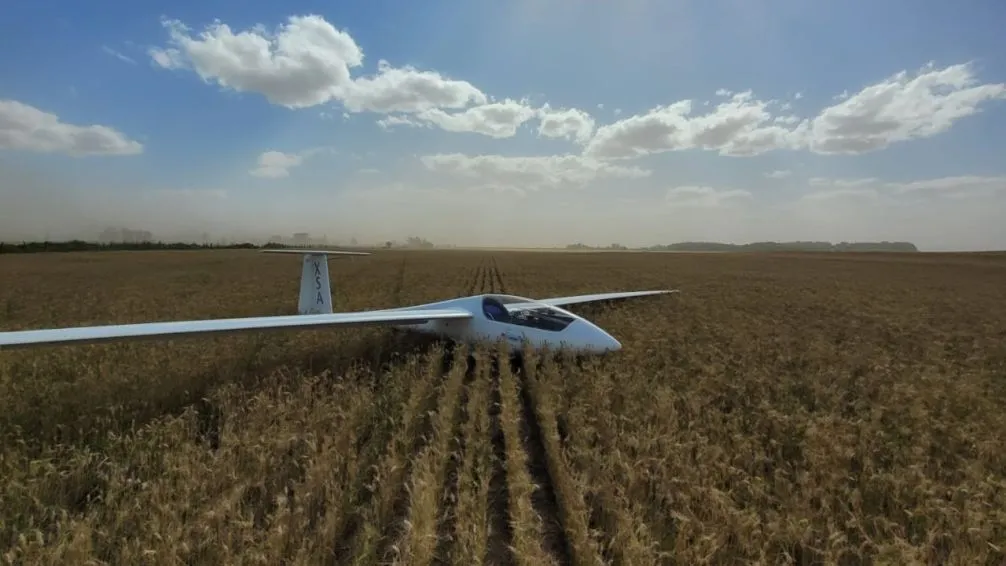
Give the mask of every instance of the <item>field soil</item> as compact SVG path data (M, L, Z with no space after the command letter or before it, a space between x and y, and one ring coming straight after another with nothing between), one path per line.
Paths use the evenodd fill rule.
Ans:
M0 352L0 564L381 564L634 565L657 564L915 564L1000 565L1006 556L1006 256L991 254L777 254L541 253L496 251L390 251L330 261L336 311L388 308L492 291L536 298L608 291L677 288L682 293L577 309L623 342L624 350L606 357L582 359L529 352L513 363L491 343L468 348L376 327L248 334L155 342L132 342ZM243 251L91 252L0 256L0 330L295 313L300 258Z

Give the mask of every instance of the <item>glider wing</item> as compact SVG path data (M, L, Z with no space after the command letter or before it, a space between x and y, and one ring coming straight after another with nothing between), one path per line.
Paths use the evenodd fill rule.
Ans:
M594 294L549 298L536 301L546 305L563 308L570 305L606 301L615 301L660 294L677 293L679 290L653 290L651 291L641 291L619 292Z
M466 319L473 317L470 312L462 309L401 309L403 310L279 316L158 322L120 325L88 326L63 328L0 332L0 350L60 344L78 344L122 340L163 339L200 335L279 330L304 330L338 326L389 325L421 324L431 320Z

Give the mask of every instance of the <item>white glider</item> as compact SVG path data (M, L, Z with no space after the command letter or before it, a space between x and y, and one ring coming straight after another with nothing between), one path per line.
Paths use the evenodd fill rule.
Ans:
M600 354L621 349L621 344L612 336L591 322L562 308L574 304L617 300L678 292L673 290L636 291L560 297L537 300L505 294L484 294L407 307L344 313L333 313L328 264L329 256L370 255L364 252L289 249L263 250L263 252L301 254L303 258L298 315L155 322L134 324L91 326L0 332L0 350L56 345L66 345L128 340L157 339L227 333L306 329L337 326L383 325L433 335L460 343L472 343L503 338L516 348L526 341L533 348L567 348L582 354Z

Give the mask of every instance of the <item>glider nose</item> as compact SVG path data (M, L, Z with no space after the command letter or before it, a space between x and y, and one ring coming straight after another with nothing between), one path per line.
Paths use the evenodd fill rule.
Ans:
M609 352L619 351L622 347L619 341L602 329L592 323L585 320L581 320L581 347L588 352L594 354L603 354Z
M604 338L601 342L602 346L601 351L604 352L615 352L621 350L622 346L620 342L612 336L606 332L599 329Z

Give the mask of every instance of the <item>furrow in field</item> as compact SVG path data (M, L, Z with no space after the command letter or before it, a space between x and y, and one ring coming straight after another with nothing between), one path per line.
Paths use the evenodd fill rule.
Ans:
M471 295L475 294L477 287L482 266L480 261L473 270L470 277L469 281L464 293L466 295Z
M514 561L511 547L513 540L513 534L508 515L509 490L506 465L506 441L501 424L501 399L499 361L495 354L490 361L490 381L491 385L489 411L490 432L492 449L492 468L489 483L488 503L490 532L484 563L492 565L513 565Z
M441 373L431 365L420 367L418 358L412 357L398 370L407 374L398 378L408 382L406 386L391 390L397 394L375 405L373 415L373 433L360 439L358 450L362 450L356 488L350 491L343 508L351 509L340 526L331 558L333 564L347 563L350 559L373 553L380 534L377 530L381 519L389 516L395 487L402 482L402 461L410 452L409 439L413 439L424 413L425 406L436 402L437 385Z
M507 288L504 282L503 276L501 271L500 271L498 263L494 255L492 259L494 272L495 274L498 292L502 294L507 294Z
M496 269L495 258L491 257L490 256L488 264L487 282L488 288L488 293L498 293L497 281L496 276Z
M568 564L567 552L557 520L551 486L546 472L544 476L537 474L542 456L535 448L522 407L516 375L512 370L517 365L503 362L500 380L501 414L500 418L506 441L506 470L509 498L508 507L513 538L513 550L516 563L523 565ZM552 497L553 509L543 505L542 492Z
M405 280L406 264L406 258L404 257L397 267L395 279L393 286L392 295L393 304L398 305L402 304L402 294Z
M453 529L447 532L447 538L441 538L434 564L482 564L487 554L491 525L489 500L492 465L491 424L487 408L490 398L491 379L489 364L476 364L474 355L468 359L473 378L470 384L469 417L462 428L463 455L457 481L457 499L453 500L454 514L446 516Z
M260 475L265 481L244 490L241 500L242 505L258 503L259 509L252 508L253 523L264 523L256 513L271 509L270 517L265 518L266 528L262 530L264 559L279 562L296 555L293 561L319 563L331 550L329 543L341 516L349 511L337 506L353 476L347 470L358 467L351 449L357 432L368 418L372 394L368 390L353 400L345 420L325 422L330 427L318 428L301 436L290 436L282 450L274 454L275 460L263 462L266 472ZM330 389L317 378L307 378L306 383L314 381L317 385L309 390L309 394L325 393L339 399L348 390ZM138 556L135 561L125 559L122 563L144 562ZM328 428L331 435L318 434ZM297 423L308 429L304 421Z
M433 559L436 564L448 563L447 559L451 554L457 533L457 519L459 490L463 465L466 460L467 449L466 426L471 417L471 390L475 375L476 366L474 357L466 350L464 356L466 364L460 397L454 415L448 455L439 492L436 533L437 541ZM456 363L460 363L460 353Z
M479 289L478 293L483 294L489 292L489 266L487 261L484 259L481 265L479 285Z
M466 369L464 365L454 358L454 348L446 348L443 362L447 373L436 412L428 411L426 423L428 430L422 434L424 444L405 462L405 480L397 497L391 522L386 528L389 534L385 537L378 554L382 564L395 563L428 564L433 560L437 542L437 515L440 492L447 469L454 422L465 406L461 394Z
M545 434L561 457L556 459L555 469L563 472L571 490L582 494L571 513L585 519L592 540L584 539L573 546L591 546L605 561L617 565L661 562L659 546L648 530L653 525L639 515L639 510L626 495L624 471L620 474L617 468L598 465L598 457L618 451L609 441L614 424L604 421L603 417L611 414L592 405L572 403L574 408L557 406L557 399L597 399L607 397L612 383L600 384L598 376L589 374L571 363L561 361L557 363L538 364L532 384L537 393L535 398L543 400L542 407L551 407L551 412L564 412L562 420L541 414L542 423L555 422L554 431ZM560 433L559 422L568 423ZM569 446L565 450L561 447L564 443Z
M471 408L469 407L471 383L475 380L477 364L472 351L466 347L463 352L459 351L450 359L453 365L460 366L463 357L465 363L464 374L460 387L460 398L455 407L451 422L450 437L444 440L445 445L440 452L442 469L438 470L438 490L435 494L423 493L437 499L426 502L436 514L435 518L434 547L431 555L411 553L412 562L445 564L451 562L449 558L455 554L455 541L457 537L457 514L461 510L458 500L460 494L462 467L463 463L475 464L470 458L466 458L467 436L471 436L475 431L466 426L470 419ZM464 295L472 295L478 283L480 274L483 268L484 260L475 268L461 292ZM454 350L456 345L450 344L450 349ZM418 528L412 520L413 528ZM445 364L444 372L449 371ZM413 502L412 510L417 509ZM416 532L416 537L422 536Z
M407 429L397 438L386 456L383 480L379 486L377 496L370 511L370 518L355 556L357 564L380 563L382 557L388 555L392 545L402 536L403 520L407 513L409 498L409 481L418 455L424 451L430 440L435 415L444 404L447 384L444 373L443 350L438 347L436 352L426 356L426 362L422 372L425 377L425 394L420 395L421 401L416 405Z
M476 268L474 273L470 292L467 294L472 295L476 294L480 292L481 277L482 269L482 264L481 259Z
M571 564L570 545L566 535L554 482L549 464L548 449L559 450L558 446L544 440L539 416L543 410L549 412L548 401L540 398L533 398L528 376L525 370L523 356L515 357L512 363L512 380L515 390L514 403L520 403L519 417L515 414L518 409L514 406L515 416L520 422L520 432L526 457L527 472L534 482L534 488L531 494L531 502L536 513L542 520L541 528L542 543L556 564ZM515 395L519 388L519 397Z

